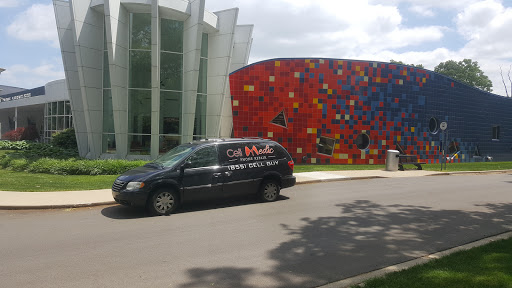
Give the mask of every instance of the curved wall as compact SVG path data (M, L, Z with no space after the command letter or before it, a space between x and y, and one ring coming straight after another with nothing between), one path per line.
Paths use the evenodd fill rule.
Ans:
M237 137L260 137L273 139L285 146L297 163L338 164L384 164L387 150L396 148L396 143L400 143L408 154L418 155L419 159L429 163L439 163L441 147L446 147L454 162L465 162L482 161L484 156L492 156L495 161L512 161L512 99L485 92L431 71L408 66L369 61L326 59L272 59L245 67L230 74L233 118L233 134ZM440 122L447 122L448 126L445 133L447 146L443 145L443 134L439 128ZM432 118L437 119L437 124L429 128ZM365 143L365 134L369 137L369 143Z

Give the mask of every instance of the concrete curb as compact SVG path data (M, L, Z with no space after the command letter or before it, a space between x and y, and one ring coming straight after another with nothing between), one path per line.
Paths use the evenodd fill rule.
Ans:
M389 177L375 176L359 176L357 177L346 177L342 178L322 179L306 180L299 182L298 182L294 185L311 184L327 182L348 181L353 180L361 180L372 179L383 178L387 178Z
M49 205L27 206L0 206L0 210L36 210L57 209L79 208L86 207L90 207L116 204L116 202L114 201L107 201L105 202L81 203L77 204L69 204L53 205Z
M437 259L459 251L468 250L477 247L482 246L494 241L512 238L512 231L511 231L485 238L449 249L431 254L425 256L401 263L359 275L316 287L319 288L341 288L350 287L354 285L358 285L370 279L384 276L386 274L403 270L408 269L414 266L426 263L434 259Z

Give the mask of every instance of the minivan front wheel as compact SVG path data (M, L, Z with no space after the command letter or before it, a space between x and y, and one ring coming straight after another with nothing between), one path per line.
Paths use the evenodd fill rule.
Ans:
M275 180L264 180L260 188L260 197L262 201L267 202L271 202L276 201L279 195L280 191L279 183Z
M153 193L151 197L148 202L147 207L150 213L154 215L167 215L173 212L177 209L178 205L178 197L176 192L172 190L158 190L157 192Z

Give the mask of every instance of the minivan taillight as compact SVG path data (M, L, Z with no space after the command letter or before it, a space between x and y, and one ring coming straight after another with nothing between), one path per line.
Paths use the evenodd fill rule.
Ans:
M291 159L288 163L288 164L292 171L293 171L294 167L294 161L292 160Z

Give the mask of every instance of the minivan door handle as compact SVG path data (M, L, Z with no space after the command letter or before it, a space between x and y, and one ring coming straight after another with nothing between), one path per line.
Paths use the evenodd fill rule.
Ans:
M224 173L226 176L231 176L232 174L232 172L230 171L228 171Z
M221 176L223 174L219 173L213 173L213 177L217 178Z

